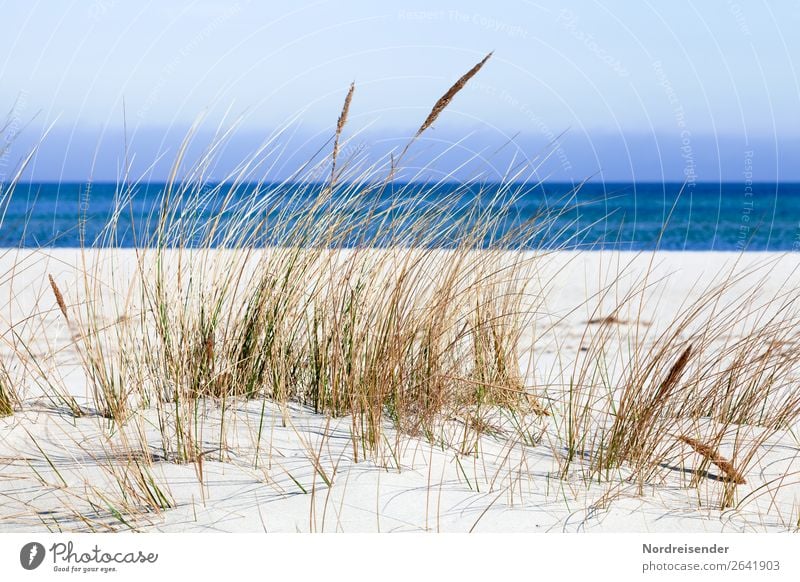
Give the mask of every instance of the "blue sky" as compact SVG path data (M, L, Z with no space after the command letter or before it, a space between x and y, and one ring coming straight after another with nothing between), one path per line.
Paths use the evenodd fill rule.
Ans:
M426 165L454 143L459 143L434 163L444 175L480 153L481 157L455 172L457 177L502 174L514 155L531 158L549 153L535 177L554 180L741 180L747 170L757 180L800 180L800 82L794 56L800 54L800 6L795 2L694 1L440 2L315 2L74 0L62 2L4 2L1 10L5 31L0 42L0 108L12 119L2 139L15 136L0 176L48 129L48 134L29 174L39 180L113 180L118 176L123 147L123 103L134 172L162 179L183 133L203 114L198 143L209 140L220 123L243 117L215 171L221 176L276 129L289 127L280 164L273 166L271 178L282 178L329 138L350 81L357 85L348 131L354 148L374 158L395 147L420 124L432 104L454 80L491 49L496 54L417 147L412 163Z

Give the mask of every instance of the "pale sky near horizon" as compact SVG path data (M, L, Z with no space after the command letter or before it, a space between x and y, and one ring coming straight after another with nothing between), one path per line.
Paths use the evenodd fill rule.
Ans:
M12 120L2 139L19 136L1 163L0 178L47 128L51 128L29 175L38 180L115 179L119 170L123 117L127 120L127 139L141 172L162 154L150 177L160 177L183 132L205 111L202 133L210 136L222 118L245 115L220 167L233 164L273 130L291 123L293 130L292 154L301 157L323 145L333 128L350 81L357 83L348 130L365 143L380 144L412 132L449 85L487 52L496 51L491 61L455 100L428 137L431 155L465 136L460 153L451 151L438 163L455 165L475 151L493 151L513 136L518 149L531 157L566 130L539 176L551 179L660 180L737 181L749 170L757 181L800 180L800 81L794 60L800 53L800 3L785 1L631 2L615 1L401 2L271 2L74 0L63 2L3 2L4 33L0 42L0 107ZM291 155L285 165L273 167L277 179L291 167ZM509 160L491 161L499 169Z

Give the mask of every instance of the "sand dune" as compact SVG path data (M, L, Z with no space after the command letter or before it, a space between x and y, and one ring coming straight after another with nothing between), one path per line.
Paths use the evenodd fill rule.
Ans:
M132 250L82 252L66 250L6 251L1 259L4 337L2 356L8 381L18 397L13 414L0 418L0 530L10 532L45 530L244 531L772 531L798 528L800 481L796 416L766 427L715 418L713 401L690 410L688 397L655 410L674 433L645 441L659 447L659 462L627 463L598 472L594 463L615 416L596 405L607 392L618 407L624 382L630 382L632 365L668 335L671 342L697 346L699 337L706 338L706 353L736 345L738 351L713 360L718 367L750 349L756 359L768 336L760 335L752 345L741 342L772 323L792 324L792 295L800 282L800 256L759 253L682 253L558 252L536 259L534 268L525 267L527 325L519 340L519 369L531 406L448 409L434 434L405 429L384 415L379 441L366 451L353 436L359 418L314 413L313 407L275 398L197 398L191 418L197 456L189 460L170 457L165 423L181 421L169 407L139 400L121 422L96 413L93 371L84 335L88 303L106 298L92 311L98 344L110 358L125 358L132 346L118 347L105 332L116 327L135 302L137 254ZM746 483L734 486L719 468L676 438L684 434L715 444L719 454L743 470ZM759 377L765 383L779 367L781 384L768 397L791 403L791 381L797 368L786 344ZM696 353L671 392L696 390L701 402L704 383L719 371ZM570 399L587 361L603 353L605 372L595 378L598 391ZM684 315L724 280L724 289L707 311L688 318ZM67 308L67 319L53 296L48 274L56 281ZM571 450L568 436L579 424L586 436ZM592 399L585 416L577 417L573 409L584 397ZM707 327L721 312L734 319L719 327ZM691 321L673 333L670 328L681 316ZM77 417L66 402L71 398L83 412ZM223 274L227 261L212 260ZM125 386L128 396L137 394L135 386ZM775 338L789 344L792 334Z

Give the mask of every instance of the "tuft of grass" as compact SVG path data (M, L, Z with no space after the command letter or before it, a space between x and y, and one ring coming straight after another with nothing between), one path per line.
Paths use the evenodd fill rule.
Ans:
M385 191L401 157L391 157L385 166L358 171L352 159L340 164L340 146L355 88L351 84L335 129L327 184L295 180L288 186L252 181L252 170L266 163L254 158L220 183L208 184L202 178L221 144L213 144L187 180L176 179L191 135L180 150L155 219L152 239L144 241L122 308L107 301L100 271L87 278L80 339L84 361L101 415L121 424L136 405L151 403L157 408L164 457L181 462L196 462L203 450L203 414L212 401L224 408L238 400L270 399L286 407L291 401L312 406L317 413L352 417L353 451L357 458L376 453L386 421L410 433L434 436L442 420L456 415L469 418L468 427L476 428L485 407L527 408L536 397L526 389L520 366L519 340L528 321L523 312L525 274L542 255L522 256L513 250L547 226L545 217L499 237L496 233L524 189L511 181L488 200L479 194L473 207L462 206L468 184L432 202L420 198L409 184ZM435 120L492 55L488 55L458 80L437 102L403 153ZM105 329L95 324L102 317L118 322ZM213 201L220 206L213 215L203 211ZM216 448L225 450L223 427Z
M769 264L739 270L735 264L698 292L696 300L683 302L666 328L655 331L651 326L637 325L643 316L645 291L650 287L647 274L614 309L615 314L625 310L635 313L627 332L611 321L601 321L599 327L587 328L582 354L576 361L565 401L554 405L558 413L559 442L565 443L560 472L565 477L576 463L588 478L599 480L617 478L626 472L641 487L679 476L680 443L688 444L704 458L704 464L715 464L724 472L719 507L731 507L736 485L741 484L749 467L765 454L771 438L789 433L800 419L800 398L794 380L800 361L795 351L787 348L800 342L798 304L787 289L764 298L759 285L745 287L739 284L755 279ZM723 441L733 448L733 456L726 460L715 453ZM690 471L689 487L698 487L704 471ZM690 430L712 435L687 441L685 436ZM609 355L616 355L617 363L610 361Z

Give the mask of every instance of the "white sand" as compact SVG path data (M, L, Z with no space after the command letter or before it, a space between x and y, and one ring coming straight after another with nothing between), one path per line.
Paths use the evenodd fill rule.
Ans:
M767 531L797 528L800 504L800 443L789 434L770 445L737 491L738 507L721 511L714 504L722 484L708 479L689 489L679 475L642 490L619 473L605 482L589 482L577 471L565 480L558 476L557 446L537 420L531 418L531 429L544 437L534 447L500 437L482 436L478 455L466 455L410 437L400 437L387 425L385 458L354 461L348 418L330 421L296 405L285 412L272 403L265 404L259 467L253 463L263 403L255 401L235 405L225 424L227 449L222 456L211 440L202 466L154 460L153 474L176 508L139 517L137 529L176 532L223 531L694 531ZM6 328L1 356L22 383L23 407L15 415L0 419L0 532L124 528L107 509L123 503L112 475L133 463L118 435L105 420L90 416L74 419L42 397L48 388L13 360L23 338L31 338L24 348L49 363L44 375L80 399L87 399L87 379L50 292L46 274L51 273L74 301L79 254L69 249L45 252L7 251L0 258L0 322ZM672 321L684 303L702 295L704 287L733 268L755 270L730 289L730 295L760 285L759 295L766 299L800 287L800 255L703 253L593 253L559 253L548 258L539 271L546 305L527 341L534 341L532 381L539 384L565 381L564 372L575 358L590 319L605 315L650 271L645 301L635 300L617 318L641 323L618 325L620 337L634 335L644 328L653 335ZM153 415L145 410L134 420L149 443L159 439ZM204 430L211 436L219 433L220 406L207 402ZM117 251L114 260L123 264L133 261L133 251ZM125 273L116 272L103 282L116 287L125 279ZM495 421L501 427L510 421L499 413ZM558 333L538 333L548 327Z

